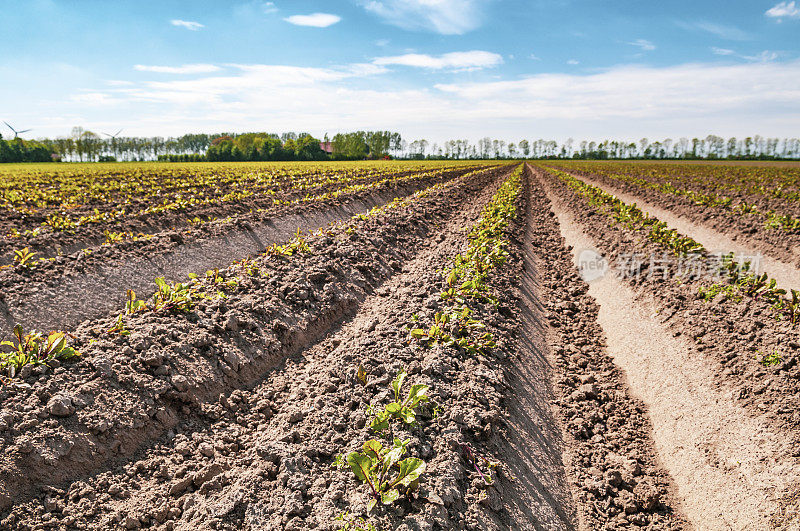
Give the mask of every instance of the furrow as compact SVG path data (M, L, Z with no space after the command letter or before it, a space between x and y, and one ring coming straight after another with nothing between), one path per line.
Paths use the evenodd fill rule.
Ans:
M800 471L793 457L793 438L758 410L737 402L729 385L737 385L721 379L718 359L706 353L703 343L725 343L725 335L704 339L698 348L697 338L702 337L684 324L683 318L703 315L696 310L665 325L665 321L676 315L675 310L665 318L661 315L674 294L638 290L629 282L610 273L591 279L588 292L600 305L598 320L608 340L608 350L617 365L625 372L632 393L646 404L653 427L653 437L659 458L674 479L678 498L690 523L698 529L769 529L777 525L790 525L792 511L791 500L787 520L783 517L787 497L797 492ZM572 248L575 264L583 264L582 251L598 249L610 258L626 250L623 245L611 250L615 230L606 230L608 241L598 240L599 225L587 233L589 223L598 216L586 216L584 207L576 195L557 191L550 179L542 174L541 178L553 203L565 239ZM648 288L657 284L641 283Z

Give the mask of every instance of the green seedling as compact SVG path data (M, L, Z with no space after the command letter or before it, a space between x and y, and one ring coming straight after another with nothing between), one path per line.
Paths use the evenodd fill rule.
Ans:
M126 328L124 320L124 316L122 314L118 315L115 325L107 331L108 334L112 334L117 333L121 336L129 336L131 332Z
M136 300L136 295L134 291L129 289L127 290L126 313L128 315L132 315L138 312L146 310L147 306L145 302L141 300Z
M382 432L390 427L390 422L394 419L398 420L407 425L414 425L416 421L416 414L415 410L421 403L430 400L426 393L430 387L423 384L416 384L412 385L405 399L401 399L402 386L407 375L405 370L401 369L391 384L394 394L395 401L389 404L382 410L376 413L370 425L371 429L376 432Z
M286 256L289 257L299 253L304 254L311 252L311 247L307 242L300 229L298 228L294 239L283 245L273 244L268 247L265 252L266 255Z
M335 517L334 521L339 521L344 523L340 530L341 531L378 531L378 529L372 524L367 521L362 517L357 517L353 516L348 512L343 512Z
M766 367L770 367L781 363L782 359L780 355L777 350L773 350L770 354L762 355L761 359L759 363ZM759 354L763 354L760 351L759 350Z
M784 312L788 316L790 323L794 325L800 323L800 291L791 288L791 299L784 301L781 308Z
M486 486L493 484L492 471L494 469L500 464L489 460L478 454L469 444L462 444L461 446L463 454L468 463L472 466L482 479ZM485 473L481 468L482 464L486 469Z
M347 462L357 479L369 486L370 490L370 499L367 505L367 512L371 511L379 501L386 506L399 499L402 493L410 496L411 492L417 488L420 476L424 473L426 465L422 459L411 457L400 460L406 452L407 440L402 442L395 437L392 448L385 448L378 440L369 440L364 443L362 452L351 452L347 457Z
M112 245L121 242L124 238L125 234L121 232L116 232L110 231L106 229L104 232L105 239L104 244L107 245Z
M742 300L742 296L739 295L735 287L727 284L714 284L707 287L700 286L698 290L701 297L706 301L713 300L718 294L723 293L724 295L724 300L732 300L738 302Z
M178 283L171 284L166 282L164 278L158 277L155 282L158 289L154 294L152 299L151 308L154 311L189 311L193 306L195 299L201 298L205 298L205 295L195 290L188 284Z
M22 325L17 325L13 328L16 339L16 343L9 341L0 342L0 347L12 347L10 352L0 352L0 370L7 371L10 377L16 375L22 367L29 364L33 365L48 364L54 360L66 360L81 355L67 344L67 335L63 332L52 332L46 338L41 334L35 331L28 334L24 334Z
M38 261L39 260L34 258L37 253L31 251L27 246L26 248L19 250L14 250L14 260L15 264L26 269L33 269Z
M494 336L487 332L472 338L473 331L486 327L483 323L470 317L472 312L466 305L459 308L454 308L449 311L437 312L434 317L434 322L427 330L420 328L411 329L409 334L412 338L420 341L427 347L438 344L460 348L472 355L487 351L495 347Z

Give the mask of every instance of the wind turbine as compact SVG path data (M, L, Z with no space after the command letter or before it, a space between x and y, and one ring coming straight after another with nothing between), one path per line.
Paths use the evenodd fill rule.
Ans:
M14 129L11 125L4 121L3 123L10 129L15 133L14 139L18 138L19 134L31 131L33 129L28 129L17 131L19 130Z
M116 139L122 131L124 129L121 129L112 135L107 133L101 133L113 139L113 140L117 140Z
M117 156L117 138L122 131L124 129L119 129L116 133L112 135L107 133L101 133L104 135L112 139L111 141L112 147L112 151L115 157Z

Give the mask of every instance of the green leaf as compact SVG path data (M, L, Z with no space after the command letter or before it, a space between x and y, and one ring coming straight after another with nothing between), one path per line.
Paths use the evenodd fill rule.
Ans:
M407 374L406 370L401 368L396 377L392 382L392 387L394 391L395 395L395 401L400 403L400 391L402 387L402 384Z
M423 329L417 328L416 329L412 329L410 332L411 337L418 339L425 337L425 332Z
M401 405L397 402L393 402L389 404L386 407L385 411L390 414L395 415L399 413L401 409Z
M380 432L384 430L389 428L389 423L388 418L380 414L373 419L370 425L371 429L376 432Z
M425 463L422 459L410 457L399 462L400 470L397 477L392 484L393 486L399 484L407 487L409 484L418 479L425 470Z
M429 388L429 386L422 384L414 384L410 389L408 397L405 402L408 407L413 408L420 402L429 400L426 394Z
M380 457L384 450L382 444L378 441L373 439L366 441L363 445L363 453L370 457L375 461L379 461L381 457Z
M392 489L388 491L381 494L381 500L384 505L388 505L396 501L399 497L399 493L397 489Z
M357 452L351 452L347 457L347 461L356 477L363 482L371 482L370 477L370 469L372 465L372 462L370 458Z
M412 424L415 420L415 414L413 410L406 407L402 407L399 414L404 423L408 424Z
M384 470L389 468L399 461L402 456L406 451L405 445L396 445L388 452L387 452L383 459Z
M367 507L367 511L368 513L372 511L372 510L375 506L377 504L377 500L373 498L368 502Z

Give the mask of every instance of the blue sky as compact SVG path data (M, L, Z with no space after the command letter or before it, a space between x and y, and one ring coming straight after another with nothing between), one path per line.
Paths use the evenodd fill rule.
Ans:
M407 138L445 139L490 136L512 140L523 138L587 139L722 135L798 136L800 119L800 2L756 1L676 1L672 2L547 0L488 0L192 1L0 0L0 33L4 42L0 65L0 118L20 128L34 128L26 137L67 135L73 126L133 135L172 135L203 131L307 131L318 135L358 129L397 129Z

